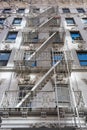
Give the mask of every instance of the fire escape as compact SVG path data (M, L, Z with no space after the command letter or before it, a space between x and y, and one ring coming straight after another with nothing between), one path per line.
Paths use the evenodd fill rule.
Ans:
M72 59L71 54L69 50L65 48L66 44L64 40L65 34L64 30L61 23L61 18L58 13L59 12L56 12L57 9L53 7L50 7L41 13L35 13L40 10L38 9L34 9L34 11L33 16L30 15L27 19L27 23L25 29L23 29L22 36L23 38L22 43L19 50L16 50L15 56L14 58L14 62L16 74L18 81L18 90L6 91L3 96L1 104L3 113L3 117L7 117L16 115L16 116L20 116L24 117L33 116L41 117L42 125L40 122L38 127L51 127L51 125L62 129L64 127L69 127L73 130L77 127L81 128L84 124L83 120L82 119L79 115L78 109L75 109L73 105L72 96L72 90L70 86L70 76L72 68ZM45 120L50 116L50 117L54 116L55 117L55 121L49 121ZM76 120L78 119L79 121Z

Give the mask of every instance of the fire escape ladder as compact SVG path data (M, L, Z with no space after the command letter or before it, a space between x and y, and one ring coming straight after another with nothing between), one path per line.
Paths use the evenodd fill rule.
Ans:
M54 67L55 69L59 66L57 65L61 65L59 64L61 63L63 59L63 55L62 54L62 58L56 62L57 63L53 65L49 70L41 79L31 90L31 91L27 93L25 97L18 103L16 107L18 108L19 107L30 97L31 97L32 93L36 92L37 90L37 92L41 90L46 84L52 76L54 73Z
M55 17L51 17L51 18L42 23L38 28L39 29L44 27L45 25L45 27L49 25L49 24L54 18Z
M55 8L54 7L50 7L48 8L44 11L38 15L37 16L39 17L44 16L48 16L54 13L55 13Z
M43 51L44 50L46 49L48 45L54 41L55 41L55 40L57 33L58 32L53 33L40 47L28 58L28 60L29 62L34 59L38 57Z

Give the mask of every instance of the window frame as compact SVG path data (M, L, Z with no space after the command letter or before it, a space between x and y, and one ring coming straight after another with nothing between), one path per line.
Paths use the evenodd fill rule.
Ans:
M13 19L12 25L21 25L22 19L23 18L17 18L17 17ZM15 20L20 20L19 23L15 23Z
M73 41L78 40L83 40L83 39L79 31L70 31L70 36L71 36L72 40L75 40ZM73 39L71 35L72 35L71 33L73 33L74 36L76 32L80 37L74 38L73 36Z
M68 103L68 104L70 103L70 93L69 92L68 84L62 84L62 87L61 84L57 84L57 93L58 93L59 104L63 103L62 104L65 104ZM65 90L63 91L63 90ZM68 92L66 93L66 92ZM65 91L65 92L64 92Z
M63 52L60 52L56 51L58 52L55 51L53 52L51 52L51 54L52 64L51 62L52 66L56 64L58 61L62 59Z
M6 19L7 18L0 18L1 22L2 21L4 22L0 24L1 25L3 25Z
M85 53L87 55L87 51L77 51L77 57L78 57L78 60L81 67L87 67L87 59L84 59L82 60L82 57L79 57L78 54L80 55L82 54L84 56ZM87 58L87 56L86 57L83 57L83 58ZM86 65L82 63L86 63ZM81 58L81 59L80 59Z
M24 54L24 60L26 67L27 65L31 67L33 67L31 68L37 67L37 60L36 59L34 60L28 61L28 59L35 51L36 50L31 50L25 53Z
M87 25L87 22L86 20L86 22L83 21L86 19L87 20L87 16L86 18L85 16L85 18L84 18L82 18L82 23Z
M68 8L62 8L63 13L70 13L70 9Z
M30 84L30 85L25 83L21 85L19 83L19 99L20 101L22 97L26 97L24 96L28 93L27 92L31 91L32 87L33 89L34 84Z
M80 13L85 13L85 10L82 8L76 8L79 14Z
M15 42L18 34L18 31L9 31L6 37L5 41L8 42ZM15 38L8 38L9 36L12 37L10 35L12 34L16 35ZM15 33L16 34L14 34L14 33Z
M25 13L25 8L20 8L17 10L17 14L18 13L20 14Z
M65 18L66 22L67 25L71 26L76 24L74 18ZM68 23L67 20L69 20L69 19L73 21L73 23Z
M10 8L6 8L2 11L5 15L6 13L10 14L12 9Z
M9 60L11 55L11 51L0 51L0 63L0 67L3 66L7 66ZM6 57L6 52L8 54L7 59L8 60L2 59L1 58L2 56L1 55L3 55L3 53ZM4 65L1 65L2 64Z

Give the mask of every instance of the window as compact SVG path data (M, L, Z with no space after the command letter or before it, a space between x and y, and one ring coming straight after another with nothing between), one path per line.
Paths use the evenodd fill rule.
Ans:
M62 11L63 9L63 13L70 13L70 12L69 8L63 8Z
M40 8L34 8L33 11L33 13L39 13L40 12Z
M11 8L7 8L3 10L3 13L11 13Z
M37 66L37 61L32 61L32 65L30 66L35 67Z
M26 8L20 8L16 11L19 13L24 13L25 9Z
M80 13L84 13L85 12L83 8L77 8L77 11Z
M38 42L38 33L34 32L36 33L31 34L31 41L35 43L36 42Z
M58 61L62 59L62 53L60 52L53 52L52 57L52 65L56 64Z
M70 98L68 85L63 85L62 83L62 87L60 84L57 84L57 88L58 100L59 103L70 103Z
M87 24L87 18L82 18L82 22L85 24Z
M26 85L26 82L24 86L23 85L21 86L20 84L19 89L19 100L20 100L33 88L34 84L32 84L28 85L30 84Z
M14 18L12 25L13 23L13 25L17 25L21 24L22 18Z
M9 59L10 55L11 52L7 52L3 51L5 52L0 52L0 66L6 66Z
M84 51L80 52L77 52L77 55L81 66L87 66L87 52L82 52Z
M6 40L7 40L10 41L8 40L14 41L16 39L17 35L18 32L9 32L6 38Z
M66 18L66 23L69 25L74 25L75 23L74 19L72 18Z
M5 20L5 18L0 18L0 25L4 25L3 24Z
M77 31L73 31L75 32L70 32L72 39L73 40L82 40L82 38L79 32Z
M36 67L37 66L37 62L36 59L30 61L28 60L30 56L34 53L34 50L30 51L27 51L24 56L25 65L28 66L32 67Z

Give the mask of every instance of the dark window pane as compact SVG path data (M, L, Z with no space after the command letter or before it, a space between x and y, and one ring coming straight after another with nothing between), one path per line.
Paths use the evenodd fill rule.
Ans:
M80 65L83 66L87 66L87 61L80 61Z
M20 8L20 10L19 8L17 12L20 13L24 13L25 9L24 8Z
M75 24L75 22L73 18L66 18L67 25L68 24Z
M52 57L52 65L56 64L58 61L62 59L62 52L60 55L59 52L53 52Z
M17 36L17 33L19 32L9 32L7 36L6 40L15 40Z
M11 13L11 8L7 8L3 10L3 13Z
M71 36L73 40L82 40L82 38L79 32L70 32Z
M87 18L82 18L83 23L86 24L87 24Z
M0 66L6 66L9 59L10 55L11 52L0 52Z
M69 8L63 8L62 11L63 9L63 13L70 13L70 12Z
M77 52L77 55L81 66L87 66L87 52Z
M14 19L12 24L21 24L22 18L16 18Z
M5 20L5 18L0 18L0 25L4 25L3 24Z
M84 13L85 12L83 8L77 8L77 11L80 13Z

